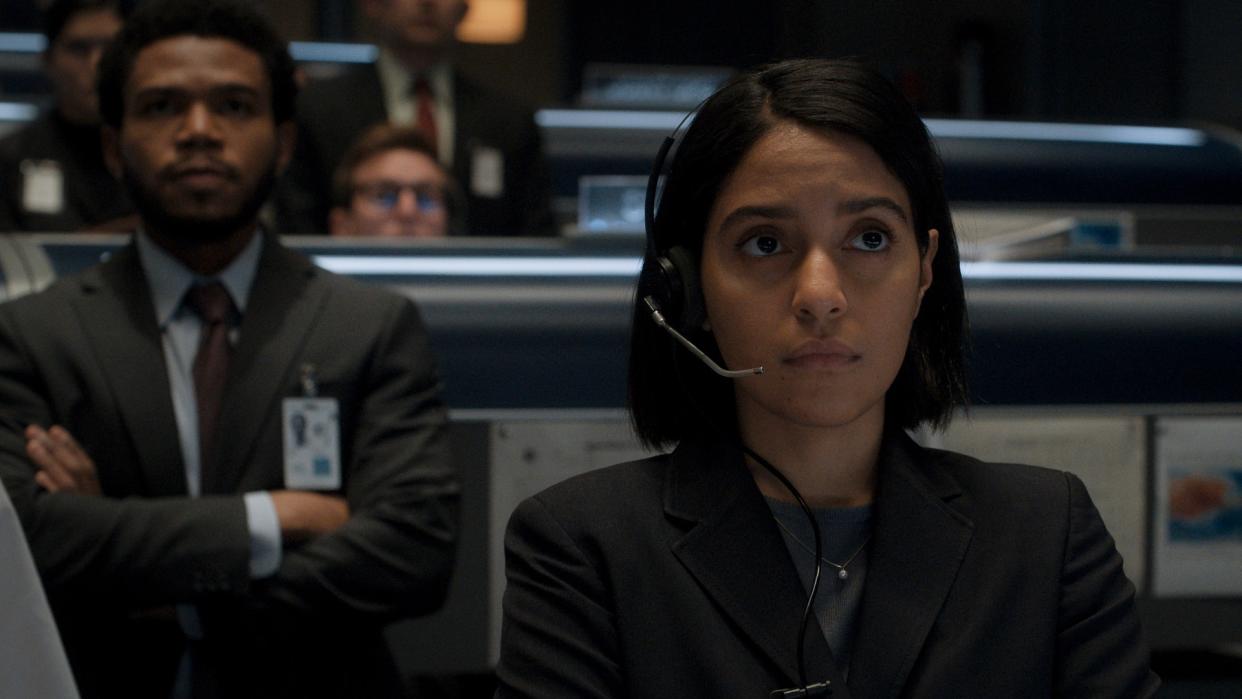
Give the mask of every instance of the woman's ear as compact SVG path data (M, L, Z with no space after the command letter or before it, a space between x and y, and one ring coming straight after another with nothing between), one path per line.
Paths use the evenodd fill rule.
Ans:
M938 240L939 234L937 229L930 229L928 232L928 239L926 248L922 254L920 264L920 276L918 296L920 305L926 291L931 285L933 281L933 262L938 249Z

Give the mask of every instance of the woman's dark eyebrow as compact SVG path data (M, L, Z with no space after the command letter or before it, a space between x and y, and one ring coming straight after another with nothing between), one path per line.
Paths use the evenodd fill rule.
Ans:
M889 210L898 216L905 222L909 220L905 210L902 206L892 199L887 197L871 197L869 198L848 200L841 203L838 207L839 212L845 214L857 214L872 208L881 208Z
M777 219L786 219L795 217L794 208L782 206L769 206L754 205L739 207L728 214L718 227L723 230L743 219L750 218Z

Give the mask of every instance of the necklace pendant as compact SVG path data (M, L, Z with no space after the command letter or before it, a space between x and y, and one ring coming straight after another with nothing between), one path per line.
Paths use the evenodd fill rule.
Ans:
M845 568L841 568L836 576L843 581L848 579L849 575Z

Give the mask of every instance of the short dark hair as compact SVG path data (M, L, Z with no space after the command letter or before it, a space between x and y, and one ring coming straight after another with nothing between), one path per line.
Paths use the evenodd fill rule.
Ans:
M333 174L333 205L347 208L354 193L353 175L356 168L365 161L384 153L395 150L407 150L423 154L435 162L447 178L447 173L439 163L434 149L417 127L392 124L385 122L376 124L366 129L350 146L346 151Z
M905 360L886 395L886 425L909 429L925 422L941 428L968 399L965 364L968 323L955 234L943 186L943 166L923 122L894 85L877 72L853 60L802 59L773 64L734 77L704 103L678 143L668 171L636 297L631 332L628 387L629 410L636 433L648 447L666 447L690 435L737 426L732 380L716 377L656 326L642 301L659 275L650 251L662 254L678 246L699 262L708 216L723 185L755 143L779 122L788 120L810 129L853 136L868 144L908 191L920 251L927 249L929 228L939 230L938 251L933 262L933 282L924 297L913 326ZM710 332L683 324L679 329L715 357L720 355ZM699 285L697 275L685 283Z
M102 10L109 10L113 12L120 18L125 19L129 3L118 0L53 0L43 12L43 28L49 50L71 19L79 13L84 12Z
M258 54L264 64L269 79L274 120L279 124L293 119L297 92L293 61L287 50L287 44L278 34L268 20L249 4L235 0L151 0L142 4L126 22L115 41L100 60L98 82L101 113L105 123L117 129L121 126L124 109L123 93L137 55L146 47L161 40L181 36L194 36L232 40Z

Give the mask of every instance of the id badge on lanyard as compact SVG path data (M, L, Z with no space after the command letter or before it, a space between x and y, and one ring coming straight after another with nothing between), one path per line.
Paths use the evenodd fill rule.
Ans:
M302 366L301 384L303 396L299 397L288 397L283 400L284 479L286 488L298 490L338 490L341 485L341 473L338 401L334 398L319 398L314 365L306 364Z

